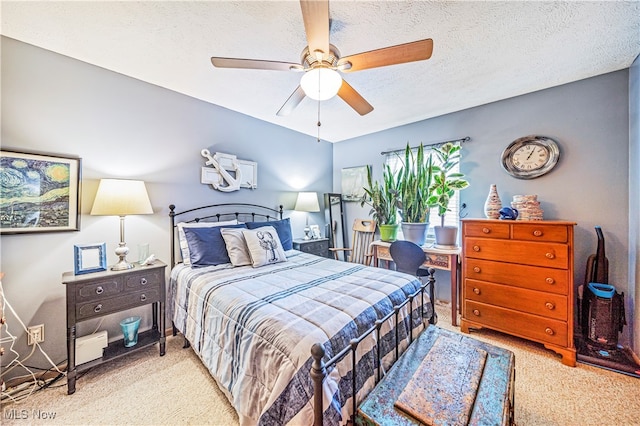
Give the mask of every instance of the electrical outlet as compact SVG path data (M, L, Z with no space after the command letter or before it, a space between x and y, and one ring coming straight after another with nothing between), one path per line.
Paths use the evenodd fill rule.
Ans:
M37 343L40 343L44 342L44 324L33 326L28 327L28 345L33 345Z

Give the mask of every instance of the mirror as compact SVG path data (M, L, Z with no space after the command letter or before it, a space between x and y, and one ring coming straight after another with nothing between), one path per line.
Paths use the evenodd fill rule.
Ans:
M327 225L326 235L329 239L329 248L344 248L345 241L347 241L346 234L344 213L342 197L341 194L335 193L324 193L325 218ZM345 260L343 251L338 253L338 260Z

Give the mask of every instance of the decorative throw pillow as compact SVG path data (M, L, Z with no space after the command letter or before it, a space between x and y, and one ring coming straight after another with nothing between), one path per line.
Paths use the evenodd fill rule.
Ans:
M255 229L266 226L271 226L275 228L284 250L291 250L293 247L293 241L290 223L290 218L275 221L257 222L247 222L246 224L248 229Z
M237 220L229 220L231 221L213 222L181 222L177 224L178 232L178 236L181 254L184 265L190 265L190 256L188 243L186 237L184 230L186 228L195 228L218 227L222 226L235 225L238 223Z
M268 264L283 262L287 260L281 241L275 228L271 226L265 226L260 228L249 230L242 230L250 255L253 267L259 267Z
M222 227L187 227L183 229L187 240L189 249L190 261L192 267L207 266L213 266L221 264L230 263L230 259L221 232ZM246 228L244 224L239 225L227 225L228 228Z
M242 230L246 228L221 228L221 234L224 240L228 255L233 266L240 266L249 265L252 263Z

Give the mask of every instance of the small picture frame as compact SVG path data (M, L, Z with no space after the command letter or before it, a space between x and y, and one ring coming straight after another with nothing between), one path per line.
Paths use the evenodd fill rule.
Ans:
M75 275L85 274L95 272L105 271L107 269L106 260L106 243L96 243L94 244L74 245L74 271Z
M311 238L313 239L317 239L321 238L320 229L319 225L315 224L311 225L310 224Z

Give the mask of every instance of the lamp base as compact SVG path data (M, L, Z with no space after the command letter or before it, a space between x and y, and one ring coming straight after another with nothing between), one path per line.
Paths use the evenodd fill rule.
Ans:
M117 263L110 268L111 270L115 271L126 270L134 268L135 265L126 261L126 259L120 259Z
M119 258L118 262L109 269L116 271L132 269L134 265L126 261L126 256L129 252L129 249L124 242L120 242L118 247L116 248L115 253Z

